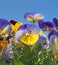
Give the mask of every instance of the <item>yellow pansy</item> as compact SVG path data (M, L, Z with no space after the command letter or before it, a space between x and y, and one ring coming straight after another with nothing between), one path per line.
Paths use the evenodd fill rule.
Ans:
M36 43L38 39L38 35L33 33L27 33L29 34L24 34L20 37L20 41L24 43L24 44L31 45L35 44Z

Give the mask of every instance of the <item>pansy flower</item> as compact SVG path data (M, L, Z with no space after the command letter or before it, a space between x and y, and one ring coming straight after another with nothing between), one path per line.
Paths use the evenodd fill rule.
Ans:
M39 38L38 42L39 42L43 49L44 47L45 49L49 47L49 43L48 38L44 35L40 35Z
M15 37L15 39L19 40L25 44L30 45L32 45L37 42L37 41L39 37L37 36L39 35L35 33L40 32L35 28L38 28L34 25L30 25L26 24L21 26L22 28L23 29L19 28L20 29L16 32ZM36 29L37 32L35 32Z
M10 20L10 25L12 29L12 32L15 33L16 33L16 32L18 29L22 24L21 22L18 22L14 20Z
M38 21L43 19L45 17L41 14L36 12L32 12L30 13L26 13L24 16L24 18L28 20L29 21L35 23L33 22L38 22Z
M44 31L46 31L50 32L54 30L54 26L53 22L47 21L48 22L44 22L43 20L39 20L41 21L38 21L38 24L40 28Z
M53 52L55 58L58 59L58 32L54 32L50 37L50 46L49 44L50 47Z

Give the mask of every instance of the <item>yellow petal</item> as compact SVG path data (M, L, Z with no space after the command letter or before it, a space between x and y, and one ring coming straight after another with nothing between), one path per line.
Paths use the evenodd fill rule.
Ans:
M16 33L19 27L23 25L21 22L18 22L14 25L10 23L12 30L12 32Z
M40 17L36 16L35 19L35 20L37 23L39 19L40 21Z
M22 35L22 38L21 36L20 41L28 45L32 45L36 43L38 39L38 35L33 33L29 33L27 36L26 34Z
M4 41L0 41L0 51L6 46L8 45L8 41L6 40L2 40Z
M55 38L54 41L54 48L58 49L58 38Z
M0 34L8 33L8 29L9 31L8 27L9 26L5 27L3 30L2 29Z
M34 22L34 19L32 17L28 16L27 19L28 20L31 22Z
M3 30L0 30L0 34L1 32Z
M58 53L55 53L54 56L57 60L58 58Z

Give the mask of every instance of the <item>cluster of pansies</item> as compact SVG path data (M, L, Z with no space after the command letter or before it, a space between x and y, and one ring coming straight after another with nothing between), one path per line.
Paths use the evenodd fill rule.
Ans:
M22 49L23 47L24 49L24 45L25 45L29 46L31 53L32 51L32 47L36 44L40 44L41 48L45 49L46 51L47 49L47 53L48 52L52 51L53 56L54 54L55 59L58 59L58 20L55 18L54 17L52 22L48 21L45 22L44 20L44 16L41 14L37 12L30 12L32 13L27 13L24 15L24 19L25 19L31 22L31 24L23 24L23 23L18 21L18 22L14 20L9 20L11 21L5 20L7 19L0 18L0 54L1 58L0 58L4 63L4 61L9 59L13 59L13 57L15 50L13 50L17 48L15 47L18 47ZM38 26L35 24L37 21L38 25ZM43 33L46 32L46 34ZM49 36L46 35L47 33L48 35ZM37 50L39 50L38 48Z

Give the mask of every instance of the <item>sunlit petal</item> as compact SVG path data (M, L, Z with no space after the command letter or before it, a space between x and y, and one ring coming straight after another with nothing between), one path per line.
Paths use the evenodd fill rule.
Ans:
M20 41L24 43L24 44L31 45L32 45L38 41L38 35L30 33L28 34L23 34L20 39Z

